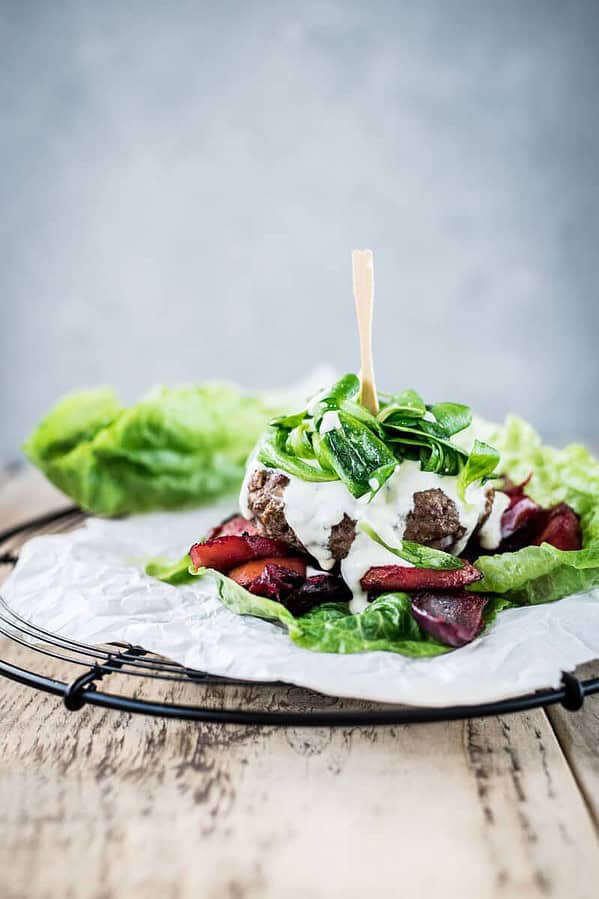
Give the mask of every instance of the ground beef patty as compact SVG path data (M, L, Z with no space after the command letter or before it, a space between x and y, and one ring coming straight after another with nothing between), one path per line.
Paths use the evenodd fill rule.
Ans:
M450 551L465 533L465 528L461 525L456 504L440 489L435 488L414 493L413 506L407 517L404 538L417 543L439 549ZM274 470L256 469L249 479L247 502L253 523L262 535L281 540L301 551L306 550L285 518L283 493L290 479L284 474ZM340 560L346 557L356 536L356 521L345 514L343 519L331 529L329 546L333 559ZM492 492L491 490L480 524L486 519L492 506Z
M277 471L265 469L257 469L250 477L248 487L247 503L251 518L257 529L265 536L283 541L301 551L306 551L285 518L283 492L289 481L287 476ZM356 522L345 514L343 519L331 529L329 546L332 557L337 561L345 558L354 539L356 531Z
M441 490L437 488L414 493L412 510L408 513L404 535L404 539L438 549L445 550L449 549L465 534L465 528L460 524L458 512L455 503Z

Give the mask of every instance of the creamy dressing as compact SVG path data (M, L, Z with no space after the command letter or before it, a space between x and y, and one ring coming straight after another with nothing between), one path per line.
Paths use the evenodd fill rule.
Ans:
M319 430L320 434L323 435L330 431L340 429L341 425L338 411L330 410L324 413Z
M414 494L431 489L440 489L455 505L464 534L451 550L456 556L462 552L484 513L489 487L473 483L466 488L465 503L458 494L458 478L422 471L419 462L405 460L397 466L392 476L378 489L378 483L370 486L378 492L354 498L341 481L321 482L308 482L284 472L289 481L283 492L284 513L288 523L309 554L313 556L324 571L332 570L335 562L329 547L331 529L347 516L356 522L356 536L345 559L341 560L341 574L352 592L351 612L358 613L367 607L367 598L360 586L361 579L370 567L388 565L412 566L374 541L359 529L360 522L366 522L388 545L399 547L405 531L408 516L414 507ZM501 540L500 527L501 517L509 500L504 494L496 492L491 514L480 532L481 545L488 549L496 548ZM255 460L249 463L240 498L242 514L251 519L247 503L248 483L252 473L263 466Z
M341 575L352 592L352 599L350 603L350 611L355 614L364 610L368 605L367 594L362 588L360 582L362 578L371 567L395 565L406 567L413 567L413 565L399 557L371 539L367 534L360 530L358 525L356 537L346 558L341 561Z
M332 527L340 522L345 514L355 518L355 500L341 481L319 482L308 482L286 473L289 480L283 495L285 517L288 523L306 549L318 562L324 570L330 570L335 562L329 548L329 540Z
M289 475L289 483L283 494L286 519L308 552L314 556L323 569L329 570L335 565L329 546L331 528L342 520L345 515L357 522L367 522L390 546L398 546L404 534L408 516L414 505L414 493L437 488L454 502L464 534L452 550L457 554L463 550L485 509L487 491L482 485L470 485L466 490L466 503L459 498L457 490L457 477L443 476L421 470L418 462L404 461L372 498L368 495L355 499L340 481L317 483L310 483ZM360 587L360 581L368 569L376 565L409 565L401 559L373 541L358 529L356 537L347 556L341 563L341 574L354 595L350 610L357 612L366 607L366 597Z
M502 537L501 532L501 519L504 512L510 504L510 498L503 492L495 491L493 506L490 514L478 532L478 537L481 547L490 550L496 549L500 545Z

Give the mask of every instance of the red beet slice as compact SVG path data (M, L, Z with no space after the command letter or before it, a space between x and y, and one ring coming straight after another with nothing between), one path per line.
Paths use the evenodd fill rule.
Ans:
M274 566L294 572L300 575L304 580L306 572L306 562L300 558L288 557L290 558L272 558L252 560L241 565L229 571L228 576L237 583L248 590L264 574L266 568Z
M301 616L316 606L326 602L348 602L351 598L351 592L341 578L330 574L316 575L304 581L302 576L284 567L291 560L277 560L266 565L260 577L249 586L250 592L277 600L282 604L295 616Z
M533 476L532 470L525 479L520 484L515 484L508 478L504 476L503 485L500 489L511 498L517 499L524 495L524 489L530 482Z
M310 604L309 608L327 602L348 602L352 599L352 595L351 591L341 577L326 573L308 577L299 592L301 601Z
M540 506L531 498L525 494L524 489L529 483L532 477L532 471L523 482L515 485L508 481L502 491L510 498L510 504L504 512L501 521L501 534L503 541L509 538L515 533L524 529L533 527L541 510Z
M288 557L294 552L288 545L280 541L258 536L220 536L192 546L189 552L193 564L196 568L205 567L226 573L237 566L254 559L264 559L274 557Z
M348 602L351 598L351 591L340 577L326 573L305 579L306 563L302 558L287 557L250 561L230 571L228 576L252 593L279 601L296 616L304 614L314 607L326 602Z
M512 498L510 505L504 512L501 519L501 535L504 540L531 524L534 524L541 510L538 504L528 496L522 494L520 497Z
M258 531L253 524L241 515L237 514L229 517L209 531L205 539L211 540L217 537L226 536L258 535Z
M582 546L582 537L579 518L571 507L563 502L549 510L544 515L543 528L534 541L534 545L541 545L544 541L561 550L579 550Z
M423 630L435 639L448 646L459 647L471 642L483 629L483 611L488 598L481 595L462 592L451 594L426 593L420 594L412 599L412 612L415 619Z
M363 577L360 582L363 589L369 592L378 593L389 591L416 591L433 589L458 589L474 582L482 578L482 574L469 562L462 560L464 564L463 569L446 570L428 569L395 565L374 567L369 569Z
M302 585L305 573L300 573L288 567L289 560L281 560L282 564L278 564L276 560L267 563L259 576L248 587L250 593L279 601L287 606L286 600L294 594Z

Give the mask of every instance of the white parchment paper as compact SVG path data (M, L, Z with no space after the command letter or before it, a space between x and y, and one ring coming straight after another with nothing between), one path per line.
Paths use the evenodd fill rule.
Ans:
M435 659L408 659L385 651L344 656L317 653L295 647L280 626L231 613L218 601L212 578L206 577L189 587L173 587L154 580L144 574L144 560L151 556L180 557L208 528L233 511L231 502L191 512L137 516L118 521L93 519L72 534L35 537L24 546L20 560L1 592L13 610L36 625L71 638L92 643L127 640L193 668L216 674L259 680L281 680L334 695L429 706L481 703L560 684L561 672L599 656L599 590L545 605L502 612L489 632L467 647Z

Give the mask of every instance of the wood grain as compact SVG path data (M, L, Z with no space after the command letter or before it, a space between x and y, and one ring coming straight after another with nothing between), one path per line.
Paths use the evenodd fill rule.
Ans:
M587 804L599 832L599 695L587 700L582 709L574 715L558 706L551 707L548 711L550 721ZM599 678L599 661L581 667L577 673L580 678Z
M589 737L575 732L579 716L555 715L564 753L544 712L436 725L351 729L249 728L172 722L88 708L69 714L58 700L0 680L0 896L4 899L109 899L142 894L150 899L373 896L456 897L558 897L584 899L598 895L599 855L588 796L577 784L598 778ZM344 702L293 688L210 688L207 703L238 702L269 707L344 706ZM7 514L21 518L46 509L26 475L18 489L12 484ZM144 698L157 689L176 701L199 701L197 684L153 685L140 681L135 694ZM31 652L0 642L0 657L31 664ZM46 672L62 675L61 663L43 663ZM599 703L591 699L584 713L598 717Z

